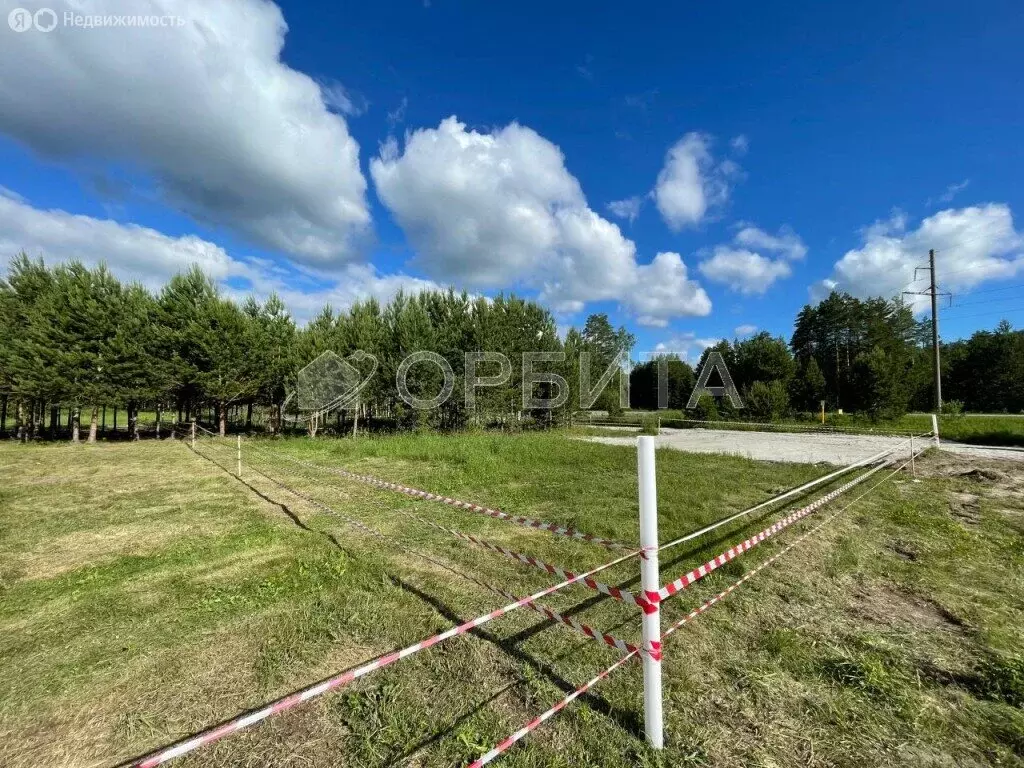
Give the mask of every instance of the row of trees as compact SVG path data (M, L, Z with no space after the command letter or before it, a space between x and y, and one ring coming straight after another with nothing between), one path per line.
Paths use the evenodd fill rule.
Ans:
M0 429L12 409L22 437L44 434L47 414L53 431L68 412L71 436L77 440L83 412L90 440L96 440L99 412L106 406L126 408L134 432L140 407L156 411L158 420L186 422L209 409L223 432L231 412L252 425L254 408L264 415L269 430L281 431L289 412L297 416L295 394L300 370L328 350L344 358L361 349L377 359L377 372L357 397L332 414L337 429L356 432L362 424L453 429L472 424L538 422L570 423L587 381L578 368L584 354L590 358L589 387L635 339L624 328L614 328L605 315L590 315L582 329L572 328L560 339L551 313L534 302L508 296L486 299L448 290L398 296L386 306L368 298L339 313L328 307L300 329L276 295L261 303L249 298L240 304L220 294L213 281L196 269L177 275L155 295L137 284L123 284L102 266L91 269L75 262L51 267L22 255L14 260L0 290ZM882 417L898 416L909 408L929 409L932 399L930 328L900 302L833 294L816 306L806 306L797 316L791 341L764 333L712 347L721 353L747 404L741 415L766 420L794 411L816 411L822 399L830 407ZM996 328L944 346L945 395L972 410L1020 412L1024 407L1024 334L1003 322ZM396 374L403 358L422 349L443 355L454 373L455 390L441 407L428 411L410 408L395 389ZM560 408L524 411L520 362L525 352L565 356L536 366L565 379L568 398ZM466 351L500 352L514 364L506 382L478 389L469 407L463 394ZM633 408L657 408L658 359L635 364L629 376ZM684 408L696 380L694 368L676 356L666 357L669 408ZM411 367L406 378L411 395L430 398L443 388L444 376L437 364L423 363ZM593 408L617 411L619 382L612 380ZM702 403L699 416L717 410L736 418L728 402ZM545 381L531 386L531 395L551 397L559 387ZM491 377L503 371L496 361L482 361L476 376Z
M121 283L103 266L91 269L75 262L51 267L22 255L13 261L7 278L0 283L0 425L6 424L8 407L13 405L20 435L25 438L44 433L47 411L52 432L59 426L61 410L68 410L71 438L77 441L84 408L90 442L96 439L101 409L108 405L126 408L132 432L136 432L139 408L155 409L158 420L186 422L210 408L223 433L230 413L244 412L251 426L254 407L266 412L271 431L281 430L300 370L327 350L345 358L360 349L378 360L377 372L355 400L333 414L338 428L358 430L360 417L402 428L423 425L447 429L499 420L572 421L570 403L579 401L579 360L584 351L591 357L595 380L612 361L619 346L632 347L634 338L622 328L614 329L604 315L591 316L582 330L573 329L560 341L552 314L536 303L509 296L486 299L448 290L398 296L385 306L370 298L340 313L328 306L303 328L298 327L276 295L261 304L250 298L240 305L219 293L214 283L197 268L176 276L155 295L138 285ZM536 368L563 376L570 396L565 406L536 413L523 413L521 371L515 369L503 385L478 389L471 413L463 398L466 350L498 351L517 365L524 352L565 354L565 361L544 362ZM441 407L428 411L412 409L399 397L394 385L398 366L406 356L421 349L439 353L451 364L456 390ZM443 374L439 367L425 362L410 369L406 378L410 394L428 399L442 388ZM476 370L480 378L500 374L500 364L483 360ZM553 396L555 385L540 382L532 393L539 397ZM603 404L618 391L613 382Z
M829 410L841 409L880 418L895 418L910 410L932 410L934 401L934 386L930 319L916 321L908 304L876 298L861 300L845 294L834 293L816 306L806 305L798 315L790 342L763 332L745 340L724 341L705 351L697 367L699 371L712 349L721 353L745 401L742 416L768 420L793 412L816 412L823 400ZM986 412L1024 413L1024 331L1014 331L1005 319L992 331L978 331L969 338L943 345L941 358L944 395L952 408ZM668 364L669 408L684 408L695 383L695 372L685 362L675 360ZM632 405L643 408L656 408L656 360L633 368ZM740 417L725 400L700 406L700 415Z

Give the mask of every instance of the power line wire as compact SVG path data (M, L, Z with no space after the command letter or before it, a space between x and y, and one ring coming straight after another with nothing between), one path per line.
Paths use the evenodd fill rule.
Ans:
M1024 312L1024 307L1019 307L1015 308L1011 308L999 311L988 312L963 315L944 315L949 319L957 320L958 319L966 319L976 317L998 315L1002 315L1019 312Z
M1020 283L1016 284L977 290L969 289L964 289L963 293L974 294L979 294L995 292L1014 289L1024 290L1024 283Z
M1020 296L1007 296L1005 297L988 298L978 301L966 302L954 304L953 309L964 307L1011 301L1020 301Z

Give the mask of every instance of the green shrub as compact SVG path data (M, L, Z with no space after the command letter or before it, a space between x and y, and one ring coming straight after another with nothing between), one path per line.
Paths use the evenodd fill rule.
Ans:
M640 434L657 436L659 433L659 417L655 416L646 416L641 421Z
M778 420L788 411L789 401L787 389L781 381L775 380L768 383L756 381L748 388L745 397L746 412L750 417L767 422Z
M705 393L700 396L693 410L693 418L697 420L706 421L719 420L719 413L717 404L715 398L710 395Z
M942 415L946 417L961 418L964 414L964 405L962 401L958 400L951 400L943 403L942 408Z

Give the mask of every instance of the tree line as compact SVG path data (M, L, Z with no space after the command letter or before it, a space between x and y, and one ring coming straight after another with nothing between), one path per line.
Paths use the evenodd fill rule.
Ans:
M289 412L298 417L294 395L300 370L328 350L345 358L359 349L377 358L379 369L357 398L332 414L334 430L356 432L361 424L394 429L425 427L456 429L470 424L571 422L572 410L567 404L552 410L524 412L520 371L514 371L505 384L477 389L472 411L463 398L466 350L498 351L517 366L524 352L564 354L565 359L537 367L564 377L572 403L578 401L580 354L590 355L595 380L612 361L619 346L632 347L634 338L623 328L614 329L605 315L596 315L560 340L552 313L535 302L513 296L473 297L453 290L400 294L385 305L370 297L340 312L328 306L301 328L274 294L261 303L250 297L239 304L222 294L210 278L195 268L175 276L157 293L118 280L105 266L90 268L75 262L50 266L21 254L13 260L0 288L0 425L6 425L9 408L15 417L15 434L24 439L61 434L66 413L70 439L96 441L102 408L112 406L127 410L130 433L137 435L139 409L155 411L158 423L174 425L209 417L223 434L232 415L252 427L254 409L266 414L265 425L274 433L285 428ZM395 392L395 375L403 359L420 349L437 352L450 362L457 390L441 407L427 411L411 408ZM406 378L411 395L428 398L442 389L443 373L436 365L422 364L410 369ZM499 375L501 365L485 360L476 366L479 378ZM540 382L536 395L552 394L553 384ZM305 425L313 432L318 421Z
M553 314L537 303L511 295L486 298L448 289L398 295L387 304L366 298L339 312L329 306L300 328L279 298L231 300L198 268L176 275L157 292L119 280L103 266L91 268L75 262L50 266L21 254L13 260L0 288L0 428L6 428L10 411L21 439L69 433L71 439L96 440L101 410L109 405L127 411L130 433L137 435L139 410L155 411L157 422L171 425L209 419L224 432L230 418L252 428L255 409L261 426L278 433L299 418L294 397L300 370L327 350L345 358L360 349L376 357L379 369L358 397L331 413L332 424L301 422L302 428L356 433L362 428L394 429L571 424L582 392L599 379L623 349L632 350L636 340L624 327L614 328L605 314L595 314L560 338ZM911 409L929 410L932 398L930 331L927 321L916 321L909 307L897 300L859 299L836 292L819 304L802 308L789 341L763 333L741 340L723 341L706 351L720 351L746 403L741 416L767 419L826 406L888 419ZM971 410L1024 411L1024 334L1005 323L943 347L945 396ZM400 365L410 352L435 351L449 362L456 391L439 407L428 411L409 407L393 386ZM697 377L689 363L671 354L635 363L630 373L630 407L656 409L659 359L667 371L668 407L684 408ZM549 353L551 361L537 368L561 376L569 397L556 408L524 409L520 363L524 352ZM501 385L477 388L468 404L465 395L465 351L501 352L515 367ZM410 368L406 380L412 395L430 398L441 389L445 378L439 366L425 363ZM738 418L727 401L700 402L696 416ZM614 379L592 407L613 412L619 410L618 386ZM477 366L478 377L496 377L502 366L486 359ZM560 385L541 381L530 394L552 397ZM589 377L580 376L580 360L589 358Z
M711 350L720 352L744 400L743 412L735 412L727 399L700 402L696 411L698 417L754 418L768 420L798 413L815 413L823 401L827 410L863 414L876 419L894 419L909 411L934 411L934 383L930 319L916 320L910 307L899 299L870 298L863 300L836 291L816 306L807 305L797 314L790 342L763 332L746 339L720 342L704 352L696 370L700 370ZM1000 413L1024 413L1024 331L1015 331L1005 319L992 331L976 331L970 338L941 344L940 356L946 412L970 411ZM668 366L669 408L684 408L696 380L694 368L676 358ZM655 388L657 361L649 361L632 369L634 407L653 408L657 405Z

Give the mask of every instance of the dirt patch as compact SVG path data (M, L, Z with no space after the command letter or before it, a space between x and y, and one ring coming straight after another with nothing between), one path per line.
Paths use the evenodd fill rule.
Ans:
M980 497L974 494L962 492L954 492L950 494L950 514L967 527L975 527L979 525L981 521L981 514L978 503Z
M1024 467L1021 462L971 455L963 455L940 450L928 452L917 460L917 469L920 475L927 477L961 478L987 488L1020 486L1024 481Z
M975 468L957 473L957 476L972 480L978 482L989 482L1006 483L1011 482L1011 478L1009 474L995 469L987 468Z
M871 623L894 627L908 627L953 631L962 629L967 625L963 620L942 606L920 597L880 585L868 588L859 589L854 595L850 610L854 615Z
M987 489L985 495L992 498L999 499L1014 499L1024 501L1024 491L999 487Z
M899 539L890 544L890 549L900 558L906 561L916 561L918 557L918 553L915 547L911 544L905 541Z

